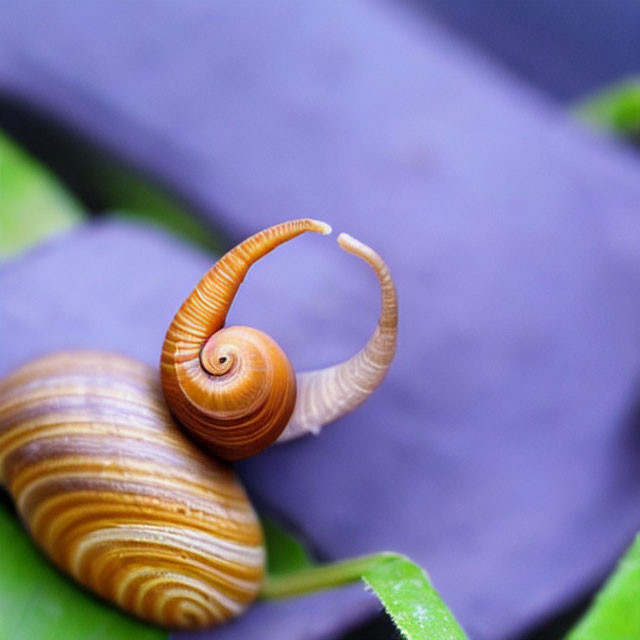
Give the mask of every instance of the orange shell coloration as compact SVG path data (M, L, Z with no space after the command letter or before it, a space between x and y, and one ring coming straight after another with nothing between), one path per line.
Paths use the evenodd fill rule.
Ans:
M269 446L280 434L292 414L296 398L296 378L289 360L275 341L261 331L249 327L233 326L216 332L205 344L200 355L200 366L195 366L190 375L181 380L183 387L188 389L189 401L182 395L176 400L184 405L175 410L181 417L182 422L189 425L189 431L220 457L231 460L247 457ZM212 376L216 384L211 383Z
M69 352L39 359L20 369L0 383L0 480L13 496L17 509L34 539L55 564L93 592L138 617L167 628L196 629L217 625L241 613L257 596L263 578L265 558L261 528L255 512L231 468L199 451L183 434L166 409L156 372L147 366L128 358L100 352Z
M283 223L255 234L224 255L205 275L180 308L167 331L161 358L161 378L167 404L181 424L216 455L228 460L237 460L254 455L276 441L291 418L296 400L296 380L294 372L285 354L273 340L260 331L246 327L223 328L232 301L252 264L281 244L307 231L329 233L328 225L308 218Z

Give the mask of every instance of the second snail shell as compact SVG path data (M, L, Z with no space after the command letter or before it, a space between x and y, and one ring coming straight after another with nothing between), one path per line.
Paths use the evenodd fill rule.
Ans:
M252 236L220 259L193 290L170 325L162 351L160 376L156 370L129 358L97 351L60 353L34 360L0 382L0 483L11 493L21 518L34 540L57 566L93 592L138 617L166 628L195 629L217 625L240 614L258 596L264 576L265 552L260 524L246 493L230 466L209 453L235 460L253 454L271 444L314 432L361 404L382 381L396 352L397 306L394 284L383 260L367 246L344 234L337 239L342 248L366 260L379 278L382 303L377 328L363 349L346 361L329 368L296 375L284 352L270 337L251 327L223 327L229 307L250 265L278 245L306 231L329 232L326 224L306 219L283 223Z
M132 359L101 352L66 352L33 361L0 383L0 478L13 497L18 513L35 541L54 563L90 590L136 616L167 628L195 629L213 626L240 614L257 595L263 577L265 557L260 523L232 468L206 454L185 437L166 408L155 370Z

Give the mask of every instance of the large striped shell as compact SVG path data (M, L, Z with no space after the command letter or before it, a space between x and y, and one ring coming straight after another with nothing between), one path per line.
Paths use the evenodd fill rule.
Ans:
M13 496L18 512L32 536L55 564L93 592L141 618L168 628L195 629L216 625L240 613L256 597L263 578L264 556L261 528L252 506L230 467L200 452L175 424L164 404L156 371L129 358L98 352L68 352L39 359L20 369L0 383L0 480Z

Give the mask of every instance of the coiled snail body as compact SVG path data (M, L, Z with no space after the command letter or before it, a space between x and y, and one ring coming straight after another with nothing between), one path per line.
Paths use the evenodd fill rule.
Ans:
M250 327L223 328L229 306L251 264L279 244L306 231L329 232L327 225L311 220L299 220L278 225L252 236L225 255L206 275L185 302L169 327L162 353L160 377L154 369L129 358L102 352L67 352L44 357L28 364L0 382L0 481L8 490L29 533L55 564L90 590L142 619L169 628L194 629L213 626L240 614L259 593L264 573L265 554L259 520L231 467L197 447L200 442L219 457L235 460L256 453L276 440L287 440L318 429L359 405L381 383L394 355L397 321L395 288L384 262L368 247L343 234L338 240L342 247L368 261L380 279L383 306L376 331L363 350L345 363L296 377L286 356L271 338Z

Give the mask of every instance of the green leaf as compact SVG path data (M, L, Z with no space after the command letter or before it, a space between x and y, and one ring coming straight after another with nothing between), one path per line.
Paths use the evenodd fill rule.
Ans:
M363 574L363 579L376 594L399 630L409 640L465 640L466 635L421 568L403 556L396 556L375 564Z
M66 191L53 175L0 132L0 257L13 255L53 234L70 228L83 218L83 209L78 200L87 201L89 209L115 211L114 216L142 222L162 228L181 238L214 254L223 253L228 244L203 223L176 197L138 173L119 164L109 157L69 137L60 137L56 156L50 159L54 163L59 156L65 158L59 169L68 173L72 167L73 179L79 200Z
M270 518L263 518L262 523L267 554L267 569L269 574L274 575L285 573L311 566L313 562L305 547L282 527Z
M10 640L26 638L44 640L166 640L168 633L131 618L90 595L56 570L35 547L15 515L0 498L0 538L3 550L0 554L0 638Z
M568 635L566 640L638 640L640 636L640 533L621 560L613 573L596 596L588 611Z
M613 132L626 137L637 138L640 134L640 78L631 78L606 89L581 101L576 108L577 114L586 121L601 129Z
M269 575L263 585L261 596L266 599L290 597L347 584L362 579L376 594L400 631L407 640L466 640L466 636L422 569L403 556L391 553L380 553L294 571L285 574Z
M0 258L11 256L49 236L72 227L82 219L82 209L72 197L52 176L48 171L20 149L0 131Z

